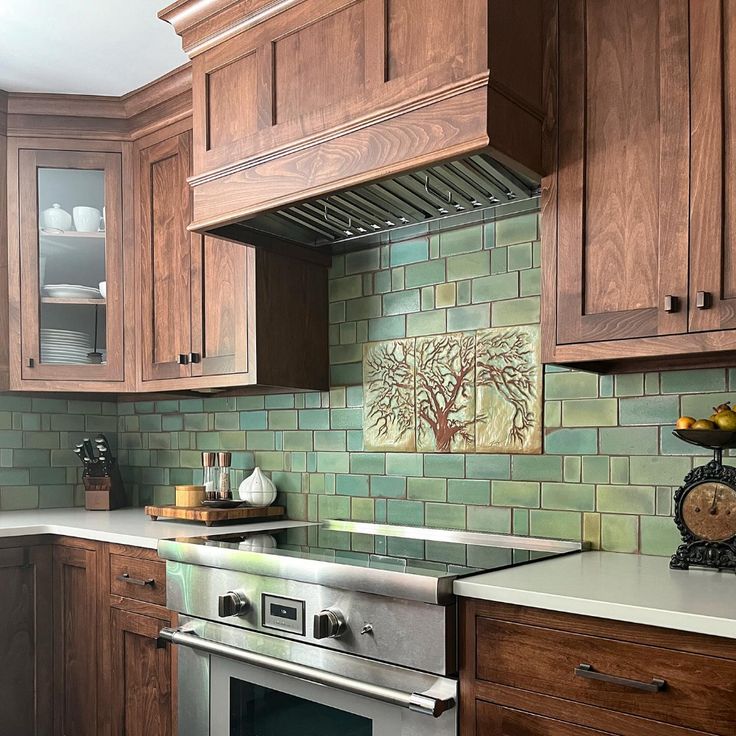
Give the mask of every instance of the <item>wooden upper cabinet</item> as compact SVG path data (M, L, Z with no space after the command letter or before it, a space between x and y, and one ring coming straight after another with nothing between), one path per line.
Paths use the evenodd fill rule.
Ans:
M688 226L688 141L689 113L686 81L688 72L688 0L566 0L559 5L559 65L558 268L557 339L560 344L679 333L687 330ZM678 298L681 309L669 312L664 309L667 295Z

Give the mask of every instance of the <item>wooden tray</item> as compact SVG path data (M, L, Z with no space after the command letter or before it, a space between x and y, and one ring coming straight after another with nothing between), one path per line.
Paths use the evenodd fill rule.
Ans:
M202 522L209 527L215 524L232 521L249 522L268 520L278 520L284 516L285 510L283 506L270 506L265 508L243 507L227 509L218 509L202 507L187 507L171 505L156 506L151 505L145 507L145 513L155 520L162 518Z

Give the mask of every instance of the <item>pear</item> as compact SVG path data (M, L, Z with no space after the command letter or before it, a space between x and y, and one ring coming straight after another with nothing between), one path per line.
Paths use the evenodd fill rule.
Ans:
M718 412L714 421L718 428L718 429L726 431L736 431L736 411L734 411L729 408Z

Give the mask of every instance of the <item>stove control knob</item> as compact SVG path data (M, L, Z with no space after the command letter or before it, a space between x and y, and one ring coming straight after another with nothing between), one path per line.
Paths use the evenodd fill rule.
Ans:
M248 607L248 601L245 595L239 591L230 591L218 597L218 615L222 618L240 615L244 613Z
M341 611L337 609L326 609L315 614L314 619L313 635L315 639L336 638L342 635L347 628L345 619Z

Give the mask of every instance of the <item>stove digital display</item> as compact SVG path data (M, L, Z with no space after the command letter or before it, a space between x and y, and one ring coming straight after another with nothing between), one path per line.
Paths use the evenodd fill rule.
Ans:
M271 616L279 617L296 621L298 616L297 608L274 603L270 603L270 612Z
M262 627L298 634L302 636L305 635L305 602L263 593L262 598Z

